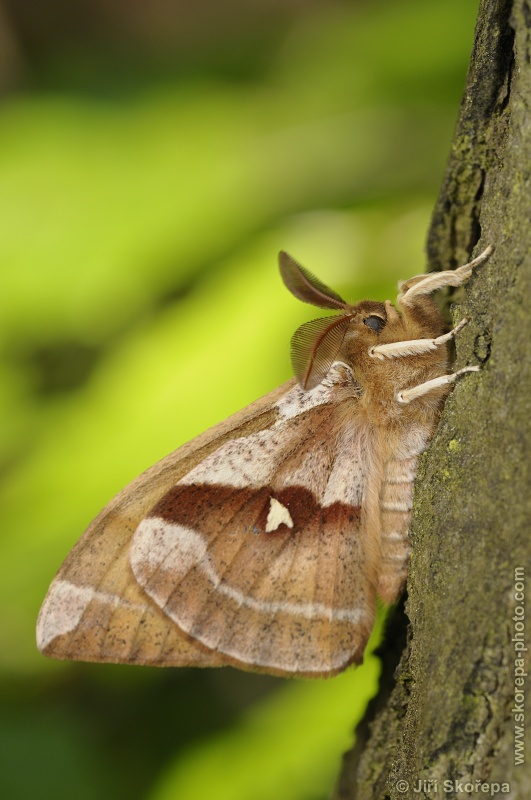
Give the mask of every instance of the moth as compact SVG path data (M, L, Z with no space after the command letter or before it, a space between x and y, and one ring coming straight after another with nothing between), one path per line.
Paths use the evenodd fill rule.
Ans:
M479 368L472 365L451 373L448 345L466 323L465 319L446 334L442 317L430 296L435 289L461 286L494 249L488 246L475 260L454 270L420 275L399 283L397 305L366 300L351 306L283 251L279 258L281 275L288 289L301 301L339 313L303 324L292 337L292 356L295 378L170 454L131 483L104 508L67 557L51 585L38 617L37 639L40 652L53 658L163 666L236 666L242 669L286 676L330 676L361 660L374 620L377 595L386 603L395 602L405 585L410 547L408 536L417 463L435 429L446 396L457 377Z

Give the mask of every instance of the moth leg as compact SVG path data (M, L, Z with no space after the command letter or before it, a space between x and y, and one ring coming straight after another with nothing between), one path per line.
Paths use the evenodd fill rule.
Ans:
M451 330L447 333L432 339L422 339L408 340L372 346L368 352L371 357L377 358L383 361L386 358L396 358L405 356L418 355L432 351L451 340L458 334L469 321L469 318L464 318Z
M454 270L449 270L421 275L399 283L400 293L396 301L404 308L415 303L416 298L430 294L436 290L448 286L458 287L467 281L475 268L487 260L495 249L490 244L482 253L470 262Z
M480 366L467 366L454 373L446 374L427 381L411 388L400 391L396 394L397 401L402 404L407 404L433 390L453 383L460 376L467 373L480 371Z

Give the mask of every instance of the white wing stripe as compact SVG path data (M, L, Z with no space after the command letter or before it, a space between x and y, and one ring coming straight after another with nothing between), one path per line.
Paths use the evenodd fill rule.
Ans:
M177 524L167 522L161 518L151 517L143 520L136 531L131 554L131 566L136 577L150 595L149 575L157 569L173 571L177 579L181 578L193 567L199 568L215 590L228 597L238 605L269 615L284 613L309 619L319 617L335 621L345 621L354 624L358 623L367 617L365 608L334 608L321 603L297 603L261 600L245 594L239 590L224 583L212 564L203 537L193 530ZM164 609L184 631L185 629L182 621L171 613L171 609ZM165 602L169 599L156 596L156 603Z
M56 579L52 586L40 612L37 628L37 643L40 650L44 650L55 638L73 631L78 625L85 610L92 601L97 601L116 608L125 606L142 612L149 610L147 606L130 602L115 594L101 592L88 586L75 585L69 581Z

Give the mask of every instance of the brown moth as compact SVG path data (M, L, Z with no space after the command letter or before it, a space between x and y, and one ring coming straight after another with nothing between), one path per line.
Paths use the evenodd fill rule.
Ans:
M478 258L455 270L416 276L399 284L398 311L389 301L348 304L285 253L280 254L280 270L286 286L300 300L340 314L301 325L291 341L295 378L175 451L132 482L96 518L65 560L43 603L37 626L38 648L53 658L163 666L217 666L230 664L246 670L311 677L334 675L361 658L374 621L377 595L387 604L396 601L405 583L410 546L408 535L417 462L432 436L450 386L459 375L479 369L475 365L450 373L448 344L466 323L465 319L447 334L440 313L428 295L441 287L462 285L494 249L489 246Z

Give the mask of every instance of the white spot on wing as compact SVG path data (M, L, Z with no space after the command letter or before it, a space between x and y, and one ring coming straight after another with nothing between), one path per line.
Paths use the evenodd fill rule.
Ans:
M293 528L293 521L289 511L286 507L275 498L271 496L270 501L270 506L265 529L267 533L276 531L282 523L286 524L289 528Z

